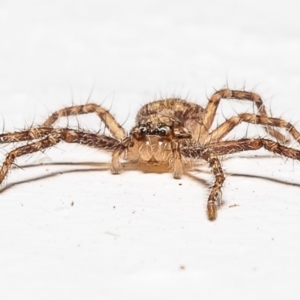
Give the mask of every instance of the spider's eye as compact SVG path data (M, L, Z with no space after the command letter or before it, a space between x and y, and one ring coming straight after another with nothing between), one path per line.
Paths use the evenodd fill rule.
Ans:
M164 136L171 130L170 126L162 126L157 130L159 130L159 134L163 136Z
M141 125L139 128L141 134L146 134L147 133L147 129L145 125Z

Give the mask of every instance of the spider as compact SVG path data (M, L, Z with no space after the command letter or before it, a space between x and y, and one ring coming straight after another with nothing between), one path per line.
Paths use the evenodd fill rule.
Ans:
M120 159L134 163L137 168L142 165L146 169L156 167L167 172L172 170L174 179L179 179L194 161L203 160L207 162L214 176L214 182L210 190L207 203L207 218L212 221L217 218L217 210L221 203L221 189L225 179L220 160L222 156L244 151L264 148L270 152L294 159L300 160L300 151L286 146L286 136L279 131L283 127L296 141L300 141L300 134L292 124L281 119L268 116L261 98L257 93L240 90L221 89L211 96L205 108L179 98L169 98L151 102L143 106L137 113L135 125L128 134L119 124L110 112L101 106L91 103L63 108L55 112L40 126L17 132L0 134L0 143L13 143L26 142L8 153L0 170L0 183L4 180L10 168L18 157L50 148L62 141L69 143L76 143L106 151L111 152L111 158L110 169L113 174L119 174L122 169ZM109 135L76 129L55 127L55 123L59 118L74 115L88 114L89 113L96 113L109 131ZM221 99L231 99L252 101L257 108L257 113L241 113L226 120L214 129L211 129ZM224 140L228 133L241 122L251 123L263 126L269 138L247 138Z

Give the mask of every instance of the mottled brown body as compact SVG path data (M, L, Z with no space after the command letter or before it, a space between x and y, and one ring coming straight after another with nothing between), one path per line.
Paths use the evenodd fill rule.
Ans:
M114 175L121 172L120 158L131 161L150 169L156 167L160 170L172 170L174 178L181 178L184 172L188 170L191 161L202 159L208 163L215 178L214 184L211 188L207 204L207 214L209 220L215 220L217 216L217 209L221 204L221 189L225 179L219 157L238 152L263 148L271 152L290 158L300 160L300 151L286 146L289 134L299 143L300 133L293 125L279 118L268 117L261 98L258 94L251 92L223 89L213 94L205 108L178 98L173 98L154 101L143 106L138 112L135 125L128 135L108 110L96 104L88 104L69 107L56 111L44 122L42 126L19 132L0 134L0 143L12 143L28 141L26 145L22 145L8 153L0 171L0 184L17 157L43 150L53 146L62 141L69 143L76 143L112 152L111 170ZM101 119L110 132L112 136L68 128L58 128L53 126L58 118L89 113L96 113ZM215 129L211 128L219 103L221 99L247 100L253 102L257 108L257 113L244 113L231 117ZM241 122L251 123L263 126L270 138L266 139L258 137L250 139L224 140L227 134ZM288 134L283 134L278 131L279 128L284 128Z

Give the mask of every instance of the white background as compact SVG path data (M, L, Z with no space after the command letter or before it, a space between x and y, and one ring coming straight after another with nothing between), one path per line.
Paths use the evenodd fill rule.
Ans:
M263 158L238 156L223 162L227 175L223 191L224 203L215 222L207 221L205 210L208 188L203 182L212 183L212 175L199 172L176 182L170 174L145 174L135 171L124 172L119 176L111 176L109 171L93 164L53 164L57 162L108 162L110 157L95 150L73 145L60 144L54 149L21 158L16 163L23 168L13 169L3 184L0 196L0 299L269 299L273 298L298 299L300 268L300 163L276 157L262 151ZM261 94L273 116L282 117L296 124L300 119L300 30L298 1L182 0L139 1L135 0L13 1L0 0L0 101L1 127L5 131L20 130L42 122L50 113L62 107L86 102L91 94L90 100L109 108L128 131L133 126L135 113L141 105L158 97L179 96L203 105L214 91L225 86L255 91ZM217 115L219 121L240 111L253 111L251 104L224 100ZM95 116L78 119L82 127L98 130L100 122ZM248 126L240 126L233 134L237 137L244 137ZM1 146L2 160L12 147Z

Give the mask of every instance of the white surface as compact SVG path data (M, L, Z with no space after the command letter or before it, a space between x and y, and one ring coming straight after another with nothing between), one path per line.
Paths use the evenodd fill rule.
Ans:
M173 180L171 174L142 174L138 172L125 172L119 176L113 176L107 171L76 171L79 167L90 170L93 166L44 165L11 171L0 196L0 299L263 299L299 299L300 245L300 196L299 163L279 158L235 158L224 162L226 172L254 175L254 177L228 176L223 191L224 204L215 223L207 221L205 211L207 188L201 181L185 177L179 181ZM281 116L295 123L300 120L300 59L299 5L297 1L158 1L80 1L2 1L0 6L0 111L7 131L40 123L54 110L73 103L85 103L94 85L91 100L109 108L128 131L133 124L136 111L144 103L162 95L179 95L203 104L214 90L227 84L232 88L249 89L261 93L274 116ZM61 144L54 149L17 160L19 165L43 162L60 162L109 161L109 157L90 149ZM251 105L224 101L219 112L220 120L236 110L251 111ZM85 126L97 129L99 121L93 116L81 120ZM197 178L211 182L212 175L197 173ZM245 131L242 125L233 134L243 136ZM10 148L4 146L1 150L3 158ZM297 185L279 183L279 180Z

